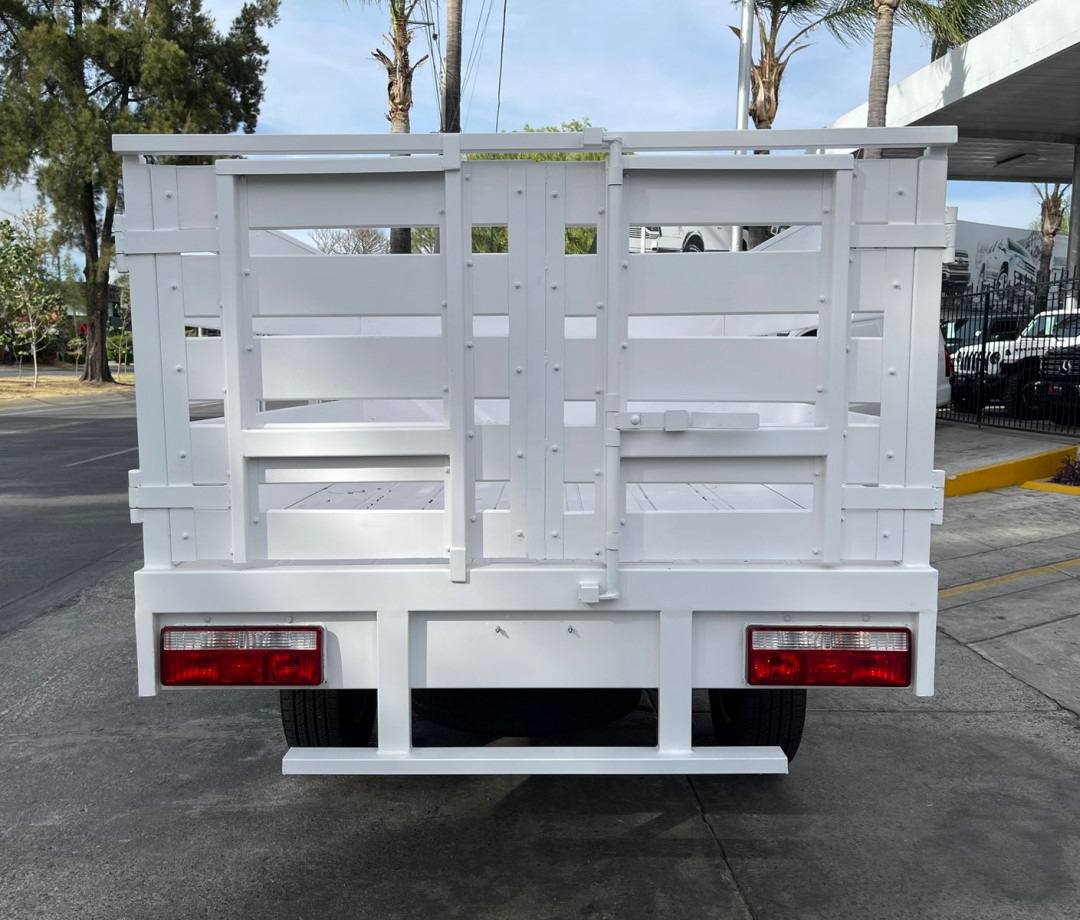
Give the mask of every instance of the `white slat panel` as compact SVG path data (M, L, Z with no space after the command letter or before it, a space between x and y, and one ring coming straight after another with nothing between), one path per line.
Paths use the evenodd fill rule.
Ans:
M187 356L188 396L189 400L222 400L225 386L225 374L223 340L219 337L187 337L185 341Z
M508 255L500 253L477 253L469 256L469 260L472 264L470 270L473 298L473 314L507 314L508 310L509 283L508 278Z
M879 444L880 428L876 425L849 425L845 442L845 457L844 482L854 484L877 484L879 476Z
M597 255L585 254L565 258L565 285L566 289L565 310L567 316L597 316L600 299L600 274L601 264Z
M197 422L191 425L192 467L193 484L226 484L228 479L227 473L228 467L226 438L224 424L219 421L215 423Z
M564 432L564 473L566 483L598 482L596 471L602 467L603 461L601 429L593 427L565 427ZM482 480L501 481L512 479L511 473L513 465L524 463L526 458L511 455L509 441L509 425L483 425L477 427L476 434L481 460Z
M470 216L472 224L481 226L494 225L506 225L508 221L508 179L509 161L477 161L463 162L462 167L465 177L469 180Z
M226 511L194 511L196 555L197 560L228 560L230 556L231 536L230 512Z
M565 218L568 225L592 225L598 223L598 209L604 204L604 174L605 164L602 160L591 162L568 162L562 165L565 184Z
M625 479L630 482L756 483L812 483L815 464L810 457L781 457L719 458L714 459L686 458L631 459L624 461L622 469Z
M765 428L756 430L685 431L676 435L664 432L622 432L621 453L624 458L715 457L719 456L748 458L752 457L823 456L828 446L827 431L819 428Z
M851 350L848 354L848 398L850 402L867 403L877 403L881 401L882 387L882 338L856 338L851 340Z
M595 399L603 384L603 369L597 360L597 343L595 339L583 339L567 338L564 345L564 361L562 369L565 400L588 400Z
M184 254L180 256L181 270L181 288L183 295L185 317L188 325L199 326L199 318L212 318L215 326L219 326L221 313L221 284L219 260L218 255L200 254Z
M888 221L890 201L890 196L895 194L895 189L891 188L889 178L890 164L897 161L882 159L869 160L863 159L856 163L853 187L852 221L862 223L884 223Z
M346 427L323 424L297 424L245 430L242 434L243 453L246 458L307 458L435 456L446 457L450 447L449 429L436 426L412 428L374 425Z
M249 220L251 229L272 229L336 227L440 226L439 208L443 206L443 174L428 173L387 175L250 177L246 180L249 188Z
M334 560L412 558L445 558L444 511L271 510L266 513L268 558L272 560Z
M506 337L485 337L473 338L473 348L467 350L474 353L474 396L479 399L488 398L507 398L509 386L508 341Z
M216 228L218 209L214 166L180 166L175 169L179 216L179 226L186 229L203 228ZM152 167L158 169L163 167Z
M634 172L628 169L624 182L624 215L629 225L727 225L816 224L821 222L824 204L824 172L711 173L670 171Z
M262 338L263 399L408 398L426 398L440 396L447 378L445 341L441 338L340 336L336 337L303 336L274 336Z
M820 252L785 252L629 254L624 302L629 315L663 315L729 313L817 313L820 308L815 287L807 281L819 275Z
M258 289L257 315L442 315L445 287L442 260L432 255L295 255L291 256L257 256L252 258Z
M628 561L751 560L773 560L780 561L812 559L813 517L809 511L766 511L760 512L660 512L628 513L626 526L623 532L623 558Z
M805 401L814 399L817 380L815 338L727 337L692 339L633 339L624 353L624 387L627 400Z

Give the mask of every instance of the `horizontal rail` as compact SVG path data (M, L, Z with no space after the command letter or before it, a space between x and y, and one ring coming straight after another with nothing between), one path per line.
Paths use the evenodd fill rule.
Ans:
M752 141L745 131L662 132L603 132L573 133L461 134L459 147L463 153L500 152L568 152L598 150L608 141L621 138L623 149L641 152L667 150L682 151L761 149L849 149L865 147L912 149L955 144L958 136L957 128L949 126L921 126L914 128L874 128L803 130L771 130L766 138L763 132L754 132ZM175 155L263 155L268 156L415 153L442 153L443 139L440 134L388 135L183 135L139 134L113 136L113 150L122 154Z

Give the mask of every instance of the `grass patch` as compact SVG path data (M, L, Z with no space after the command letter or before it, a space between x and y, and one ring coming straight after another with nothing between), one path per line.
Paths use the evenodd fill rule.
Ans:
M33 384L33 372L22 377L0 377L0 404L18 400L39 399L92 398L130 393L134 385L134 376L130 374L121 375L114 384L89 383L83 382L73 373L69 375L48 374L40 376L36 389Z

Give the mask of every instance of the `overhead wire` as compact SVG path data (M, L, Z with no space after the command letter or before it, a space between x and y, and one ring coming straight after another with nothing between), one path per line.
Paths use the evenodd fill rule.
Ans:
M497 84L496 103L495 126L495 133L498 133L501 107L501 93L505 47L507 8L508 0L503 0L502 20Z
M494 0L486 0L487 10L486 18L484 14L484 4L483 0L478 16L476 32L480 35L470 66L467 70L463 85L463 92L469 91L469 100L466 110L466 120L468 120L475 92L479 70L479 65L482 55L491 15L494 7ZM483 28L479 29L480 17L484 17ZM470 79L472 83L471 90L468 89Z

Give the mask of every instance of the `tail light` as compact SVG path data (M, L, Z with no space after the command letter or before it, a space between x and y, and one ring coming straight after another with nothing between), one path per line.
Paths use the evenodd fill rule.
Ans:
M160 669L162 686L210 686L233 685L264 686L316 686L322 683L322 629L314 627L265 627L244 629L233 627L165 627L161 631Z
M952 356L950 351L946 345L945 350L945 373L947 378L951 378L953 375L954 369Z
M911 682L911 631L905 628L789 628L751 627L748 631L748 682L752 685L907 687Z

